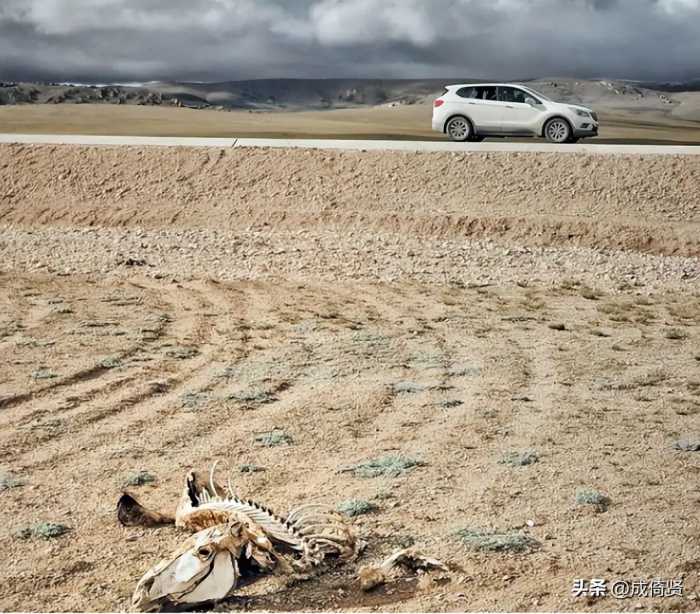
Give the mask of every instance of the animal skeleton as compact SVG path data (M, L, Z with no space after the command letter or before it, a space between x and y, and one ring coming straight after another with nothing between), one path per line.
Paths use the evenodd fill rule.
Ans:
M227 492L213 480L214 467L207 482L198 472L190 472L174 517L147 509L128 493L124 493L117 506L118 519L126 526L153 526L171 523L194 534L167 558L150 569L139 581L132 598L133 606L142 611L154 611L166 604L195 604L222 600L233 592L246 572L270 572L303 573L319 565L327 556L337 556L344 560L354 559L365 546L341 515L328 506L317 504L308 504L293 509L285 519L255 501L239 499L229 484Z

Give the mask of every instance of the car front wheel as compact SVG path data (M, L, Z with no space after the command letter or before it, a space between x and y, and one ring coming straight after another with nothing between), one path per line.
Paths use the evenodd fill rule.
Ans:
M573 135L571 128L567 121L561 118L553 118L546 123L544 130L544 135L547 140L552 143L561 144L569 142Z
M463 117L454 117L449 120L446 127L446 131L450 139L457 142L464 142L470 139L471 133L471 126L468 120Z

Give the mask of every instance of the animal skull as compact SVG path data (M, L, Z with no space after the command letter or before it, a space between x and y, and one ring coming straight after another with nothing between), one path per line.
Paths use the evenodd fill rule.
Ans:
M228 523L203 530L195 534L167 559L162 561L148 571L139 582L132 597L132 606L141 611L155 611L165 604L191 604L223 600L237 586L240 576L239 560L244 557L253 561L260 569L271 570L276 562L272 545L262 530L248 519L234 515Z

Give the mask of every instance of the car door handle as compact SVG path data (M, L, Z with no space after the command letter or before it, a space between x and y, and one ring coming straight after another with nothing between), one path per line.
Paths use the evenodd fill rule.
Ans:
M505 108L514 109L515 107L508 105L506 105Z

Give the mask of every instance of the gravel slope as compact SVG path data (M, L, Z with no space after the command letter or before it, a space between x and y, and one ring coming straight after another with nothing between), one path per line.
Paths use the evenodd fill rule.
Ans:
M541 154L475 154L346 152L275 150L209 150L26 146L0 146L0 223L15 228L117 228L154 231L212 230L240 235L254 231L272 234L303 231L308 239L334 236L340 248L355 246L359 236L386 237L387 242L407 243L395 256L402 259L412 243L485 240L521 247L587 248L690 257L700 256L700 160L689 157L602 156Z

